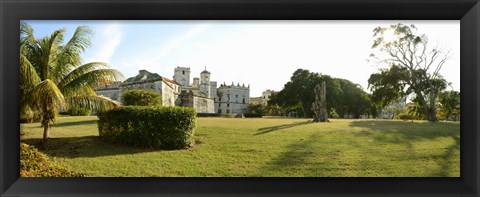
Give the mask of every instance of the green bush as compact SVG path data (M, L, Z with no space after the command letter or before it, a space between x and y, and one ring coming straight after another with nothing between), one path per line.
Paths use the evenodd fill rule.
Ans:
M144 106L160 106L162 103L160 94L155 92L137 89L133 89L135 90L127 90L123 93L121 98L123 105Z
M251 113L248 113L244 114L244 117L247 118L261 118L264 116L261 114Z
M190 147L193 143L193 134L196 122L196 112L193 108L181 107L165 107L125 106L120 108L98 113L97 115L99 119L98 123L99 135L101 139L108 142L125 144L134 146L149 147L167 149L180 149Z
M86 116L91 114L92 112L92 110L83 108L72 108L68 110L68 114L71 116Z
M68 170L52 161L48 157L48 156L38 151L35 147L28 145L24 143L20 143L20 176L23 177L83 177L83 174Z
M29 123L40 122L42 118L42 116L40 112L34 111L28 108L29 109L22 109L20 112L20 123Z
M403 113L401 113L398 115L397 116L398 119L407 120L412 120L416 118L411 115Z

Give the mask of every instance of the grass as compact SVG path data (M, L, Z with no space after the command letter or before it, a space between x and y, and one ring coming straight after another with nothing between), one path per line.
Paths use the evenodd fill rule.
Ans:
M351 177L460 177L460 123L448 122L429 123L420 121L372 120L352 120L334 119L329 123L313 123L305 119L278 119L270 118L257 119L198 118L195 133L195 145L191 149L170 151L140 148L105 143L98 139L97 120L96 116L86 116L82 117L61 117L52 127L49 142L49 149L43 151L63 165L92 177L164 177L168 176L207 177ZM23 143L39 146L43 131L38 122L31 124L22 124L21 129L26 134L20 138Z

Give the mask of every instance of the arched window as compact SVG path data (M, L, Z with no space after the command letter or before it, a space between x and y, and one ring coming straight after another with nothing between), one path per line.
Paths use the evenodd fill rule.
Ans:
M182 71L182 74L185 74L185 71Z

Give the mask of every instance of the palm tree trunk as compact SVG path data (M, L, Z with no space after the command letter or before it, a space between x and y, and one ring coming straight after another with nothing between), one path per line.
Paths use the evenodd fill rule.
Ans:
M43 149L46 149L48 137L49 134L50 126L48 122L43 125L44 129L43 137L42 146Z
M47 143L50 127L50 115L49 117L50 112L48 109L48 102L47 98L44 102L43 110L43 114L42 125L44 128L43 139L42 144L42 148L45 149L46 149Z

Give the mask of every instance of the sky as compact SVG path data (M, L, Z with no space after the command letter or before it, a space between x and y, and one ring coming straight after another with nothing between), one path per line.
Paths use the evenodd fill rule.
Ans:
M162 20L158 21L99 21L80 20L78 21L40 20L21 21L31 25L37 38L49 35L55 30L66 27L65 42L71 37L77 26L84 25L89 26L95 33L91 38L92 45L82 54L83 62L101 61L122 72L128 78L137 75L139 70L144 69L168 78L173 79L174 68L178 66L191 68L191 82L194 77L200 77L200 72L206 68L211 74L211 80L218 83L250 85L250 97L258 97L267 89L280 91L289 80L295 70L300 68L338 78L347 79L360 85L367 93L368 79L371 74L386 66L367 61L371 52L373 29L379 26L386 26L398 23L413 24L418 28L417 32L428 36L430 46L437 46L450 51L450 56L440 72L452 85L448 90L460 91L460 24L459 20L437 21L230 21L226 20L216 21L193 20L189 21Z

